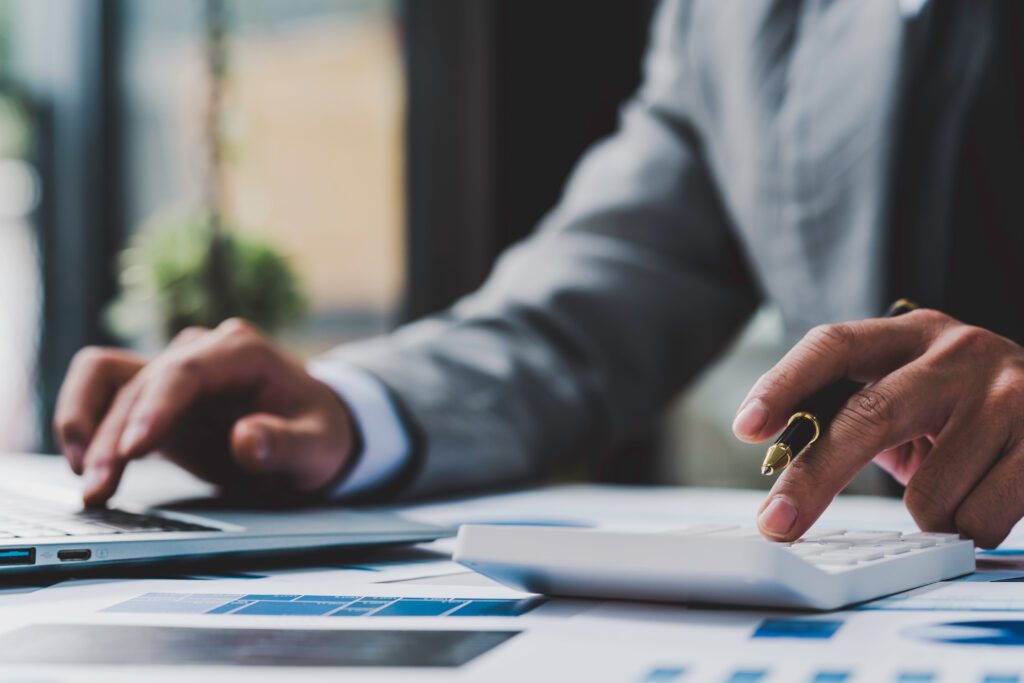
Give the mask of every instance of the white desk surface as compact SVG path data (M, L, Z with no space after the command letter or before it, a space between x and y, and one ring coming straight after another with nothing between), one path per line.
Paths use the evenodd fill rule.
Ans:
M461 667L433 669L369 668L356 669L156 666L138 667L0 666L0 683L19 681L240 680L352 680L609 681L677 683L700 681L850 683L860 681L968 681L1007 683L1024 679L1024 538L1015 533L1001 554L985 556L979 581L943 583L864 609L819 615L616 602L555 600L521 617L448 620L439 617L364 619L355 628L517 630L519 635ZM86 624L183 625L210 628L353 628L353 620L327 620L320 617L151 614L111 614L101 610L150 592L201 594L339 594L480 598L518 595L447 561L450 539L371 557L364 566L296 567L263 571L256 567L248 578L226 575L206 576L204 581L170 578L71 581L37 591L0 591L0 634L34 623ZM394 508L396 512L419 520L451 525L466 522L584 523L653 530L710 520L752 525L762 492L721 489L574 485ZM142 504L211 490L168 464L154 460L133 464L118 500ZM840 496L820 524L835 528L913 529L912 522L899 500ZM12 455L0 457L0 483L10 486L29 481L76 486L75 478L58 458ZM836 622L835 634L819 638L762 638L754 636L767 619L805 619ZM982 628L993 644L951 644L961 632L974 638Z

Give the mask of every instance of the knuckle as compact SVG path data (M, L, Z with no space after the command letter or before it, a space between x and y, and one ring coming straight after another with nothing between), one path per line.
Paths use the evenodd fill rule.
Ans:
M800 491L799 496L804 497L810 496L816 498L821 495L835 496L849 480L850 463L846 461L842 452L831 448L818 449L812 457L798 457L791 462L784 474L786 486L793 486Z
M818 325L805 335L805 340L813 347L820 348L831 353L841 352L851 347L855 338L855 333L851 325L844 323Z
M762 375L755 384L755 391L756 395L761 397L770 396L776 393L781 389L791 385L793 373L792 369L788 363L783 361L779 363L769 371Z
M218 330L222 336L221 343L227 348L238 354L242 354L253 363L262 364L268 361L270 346L256 327L243 319L233 318L221 323Z
M218 325L218 331L226 337L239 338L247 338L259 336L255 326L241 318L229 318Z
M194 340L208 332L208 329L200 326L190 326L183 329L176 334L171 344L179 344Z
M979 327L967 325L960 325L947 331L950 347L956 353L972 357L989 353L994 350L1000 341L998 336L991 332Z
M799 457L793 460L786 469L786 480L788 484L795 480L808 481L821 481L826 473L830 470L831 464L831 458L826 454L822 452L817 454L815 458L807 458Z
M943 496L926 482L922 482L917 478L912 478L904 492L904 504L921 529L925 531L946 531L951 528L952 514Z
M166 365L166 370L172 373L188 380L198 381L202 377L203 371L202 365L195 356L184 354L167 360Z
M855 394L846 405L843 415L859 431L867 430L872 433L883 433L887 431L899 414L898 401L887 391L874 387L866 387Z
M273 347L254 325L242 319L234 318L226 321L219 327L224 335L224 344L240 357L242 357L255 368L262 368L274 366L276 358L276 353Z
M110 363L112 359L112 350L103 347L93 346L88 346L79 350L74 356L71 364L73 369L101 369Z
M999 405L1010 404L1018 408L1024 401L1024 374L1018 368L1005 368L997 372L992 380L987 393L989 399Z
M927 308L919 308L907 314L907 319L912 319L929 327L936 328L942 328L947 326L954 322L953 318L946 314L935 309Z

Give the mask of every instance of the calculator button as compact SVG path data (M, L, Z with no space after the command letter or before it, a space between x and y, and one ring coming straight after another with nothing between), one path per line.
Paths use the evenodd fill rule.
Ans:
M846 533L846 531L841 529L818 529L816 530L812 529L812 530L804 534L801 540L806 541L815 541L827 537L840 536Z
M805 546L811 546L816 547L824 551L835 551L848 549L852 547L852 544L845 542L821 542L813 541L811 542L804 542L796 545Z
M884 542L865 547L876 549L889 556L904 554L910 552L913 548L913 544L911 543L900 541L893 541L891 542Z
M809 557L808 560L813 563L818 564L843 565L853 565L858 562L858 558L851 556L846 553L837 551L822 554Z
M821 554L826 551L817 544L795 544L787 548L789 551L794 554L801 557Z
M910 541L926 541L930 540L940 545L955 542L959 540L958 534L927 532L917 532L919 533L906 534L903 538Z
M899 531L848 531L840 535L833 537L826 537L820 540L842 540L854 543L862 543L883 541L896 540L900 539L902 535Z
M850 555L855 557L860 561L870 561L882 559L885 553L879 549L875 549L863 547L856 547L848 551L847 551Z

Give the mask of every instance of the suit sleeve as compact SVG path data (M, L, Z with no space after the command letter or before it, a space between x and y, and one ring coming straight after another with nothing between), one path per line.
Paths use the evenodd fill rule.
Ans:
M649 422L696 373L722 351L756 307L760 297L701 154L701 142L688 100L696 100L700 87L687 57L688 5L670 1L659 10L641 89L623 108L618 132L589 150L574 171L560 201L531 237L506 251L483 286L440 315L409 324L384 337L337 349L322 360L349 362L372 373L388 388L417 447L389 489L404 497L529 481L575 459L595 456Z

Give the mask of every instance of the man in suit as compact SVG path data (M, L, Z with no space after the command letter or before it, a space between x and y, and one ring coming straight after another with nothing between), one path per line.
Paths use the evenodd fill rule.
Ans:
M1024 323L1021 209L1024 110L1019 3L936 0L666 0L655 18L643 85L623 109L619 130L585 154L558 204L531 238L507 251L484 286L444 313L371 341L338 349L304 369L239 320L211 330L188 330L151 362L117 350L85 349L72 364L59 402L55 428L72 467L85 475L87 502L100 503L112 495L127 461L160 450L189 470L223 485L347 497L408 496L525 481L562 462L613 444L652 416L727 344L763 299L778 305L794 340L811 329L754 387L738 412L733 431L744 441L769 439L803 398L843 376L872 384L848 401L810 457L798 460L782 474L759 512L758 525L772 539L793 539L805 531L858 470L874 460L907 487L905 503L924 530L959 531L986 547L998 544L1024 513ZM870 319L897 295L916 299L927 308L895 319Z

